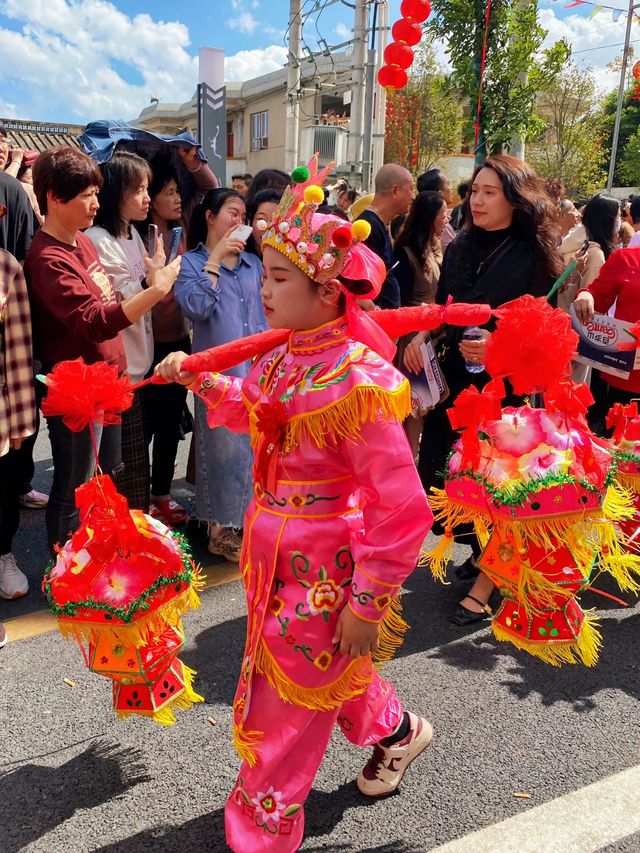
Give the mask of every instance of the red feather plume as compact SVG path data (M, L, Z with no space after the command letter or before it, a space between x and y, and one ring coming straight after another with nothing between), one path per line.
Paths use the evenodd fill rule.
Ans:
M73 431L80 432L91 423L110 425L120 423L120 413L131 406L133 399L130 380L126 377L119 377L117 367L103 362L86 365L82 359L59 362L46 377L47 395L42 404L42 411L45 416L60 416L67 427Z
M486 348L485 367L493 378L508 378L516 394L537 393L558 385L569 373L571 360L575 357L578 337L572 329L569 316L560 310L552 308L544 297L535 298L530 295L525 295L501 307L496 330L491 336Z

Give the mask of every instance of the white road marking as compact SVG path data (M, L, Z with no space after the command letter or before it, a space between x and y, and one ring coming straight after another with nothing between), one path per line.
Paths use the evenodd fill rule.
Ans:
M433 849L430 853L593 853L626 837L640 831L640 809L638 803L638 793L640 789L640 767L633 767L563 796Z

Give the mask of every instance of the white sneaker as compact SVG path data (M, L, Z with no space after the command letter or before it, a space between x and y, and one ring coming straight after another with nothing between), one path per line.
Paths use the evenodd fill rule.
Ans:
M25 574L19 570L12 552L0 556L0 598L9 600L19 598L27 594L29 587L29 583Z
M433 737L433 728L427 720L408 712L410 729L406 737L400 742L389 747L385 747L379 743L375 745L372 756L357 779L357 786L361 793L367 796L374 797L386 796L396 790L409 766L429 745Z

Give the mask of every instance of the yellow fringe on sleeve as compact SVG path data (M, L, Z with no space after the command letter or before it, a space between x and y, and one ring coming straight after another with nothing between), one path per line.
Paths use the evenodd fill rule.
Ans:
M395 390L388 390L379 386L369 385L358 385L343 397L323 408L292 416L287 425L283 445L289 452L298 446L306 439L320 449L333 442L347 438L356 439L363 425L368 422L373 422L379 418L393 419L403 422L411 413L411 394L409 382L405 380ZM251 437L254 446L259 436L255 417L251 417L250 422Z

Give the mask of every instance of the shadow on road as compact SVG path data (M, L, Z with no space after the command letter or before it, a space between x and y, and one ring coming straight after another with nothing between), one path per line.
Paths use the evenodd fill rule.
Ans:
M225 838L223 809L218 809L211 813L201 816L178 826L160 825L125 839L94 849L94 853L141 853L141 851L153 851L153 853L175 853L180 850L189 850L194 853L220 853L228 849Z
M70 818L76 810L92 808L109 801L141 783L151 781L142 762L142 753L134 748L123 748L119 744L102 740L96 742L83 752L58 767L27 764L10 771L0 774L0 850L4 853L17 853Z

